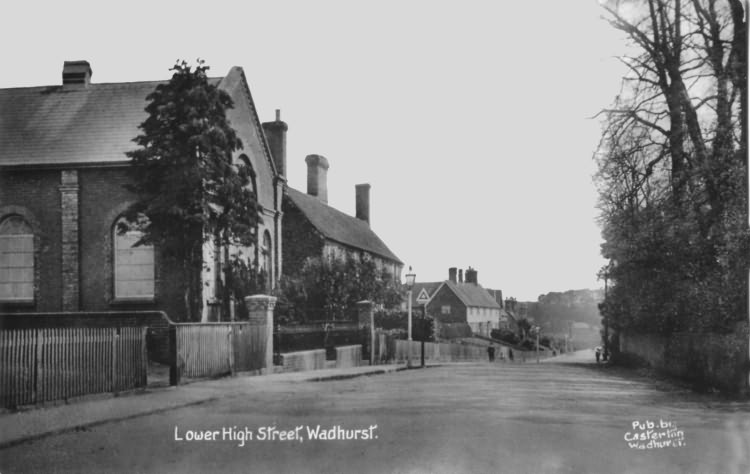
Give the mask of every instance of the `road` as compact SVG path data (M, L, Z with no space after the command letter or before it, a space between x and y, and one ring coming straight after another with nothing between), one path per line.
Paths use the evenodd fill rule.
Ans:
M83 431L52 436L0 450L0 473L33 472L310 472L487 473L492 472L527 473L679 473L750 472L750 411L747 403L723 400L635 377L632 373L590 365L544 363L540 364L479 363L450 365L344 380L321 382L285 382L272 380L213 402L89 428ZM655 438L662 446L644 450L629 446L626 437L635 445L639 436ZM355 440L310 439L318 425L327 434L360 438ZM218 438L188 441L189 436L207 432ZM252 432L253 439L242 442L237 432Z

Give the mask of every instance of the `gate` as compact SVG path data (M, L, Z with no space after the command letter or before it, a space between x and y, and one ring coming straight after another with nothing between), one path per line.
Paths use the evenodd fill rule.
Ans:
M240 371L252 371L264 369L266 364L267 326L246 322L228 322L226 323L182 323L174 324L169 328L173 335L169 338L174 341L174 348L176 371L176 379L172 379L171 384L177 384L182 376L195 378L202 377L213 377L230 374Z

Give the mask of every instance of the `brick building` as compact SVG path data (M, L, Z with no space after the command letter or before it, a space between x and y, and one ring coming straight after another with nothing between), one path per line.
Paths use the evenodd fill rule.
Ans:
M490 330L499 328L501 312L501 307L493 297L482 287L478 283L477 272L470 267L466 271L466 282L463 281L462 274L457 280L457 269L453 266L449 271L449 279L443 282L434 292L427 305L427 313L438 321L440 325L453 324L468 324L472 333L490 337Z
M160 257L158 248L147 246L131 247L139 235L134 230L120 235L114 230L123 212L136 199L124 186L129 180L127 151L137 148L132 140L139 132L138 126L146 117L146 97L158 85L159 81L97 84L91 82L92 70L87 61L64 63L61 85L0 89L0 311L99 311L145 309L164 309L173 320L181 320L183 311L180 271ZM247 249L248 259L256 260L268 276L268 282L272 287L282 270L281 227L281 202L285 180L272 156L273 140L267 140L257 114L243 70L234 66L226 76L209 80L232 96L234 106L227 115L245 147L233 157L251 167L256 195L263 208L257 244ZM205 253L204 301L209 302L215 296L216 260L208 247Z
M305 160L307 165L307 194L287 186L285 190L283 205L284 222L283 237L284 245L283 250L284 270L285 274L293 275L301 269L306 259L310 257L352 258L369 258L395 278L400 279L403 264L371 228L369 220L370 213L369 184L360 184L355 186L356 209L356 218L327 205L327 172L329 165L325 157L318 155L308 155Z

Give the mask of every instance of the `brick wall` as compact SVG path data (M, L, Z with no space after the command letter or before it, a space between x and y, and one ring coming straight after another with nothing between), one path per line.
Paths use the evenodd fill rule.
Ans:
M441 323L452 323L467 322L466 306L461 301L447 286L443 286L433 297L427 305L427 313ZM450 306L450 314L442 314L442 306Z
M80 196L81 270L81 309L89 311L113 311L164 310L174 321L183 321L182 270L179 266L161 257L157 248L155 254L155 297L153 301L130 302L119 302L114 300L113 279L113 225L116 220L136 198L124 187L129 181L127 168L92 168L79 170Z
M79 195L78 174L76 170L61 170L59 191L60 195L61 223L62 269L61 277L62 291L62 311L77 311L79 307L79 281L80 277L79 270Z
M183 320L182 271L180 267L161 258L157 248L155 269L156 295L155 300L125 303L114 301L113 286L113 225L118 216L134 201L134 196L124 187L128 180L127 167L110 167L73 170L4 170L0 172L0 218L7 214L21 214L35 229L35 302L31 305L0 305L0 312L109 311L162 310L178 321Z
M55 170L0 170L0 219L6 214L21 214L34 229L35 235L35 304L25 305L0 304L0 311L9 312L58 311L62 310L62 297L61 266L62 262L61 235L60 176L60 172Z
M282 248L283 271L285 275L294 275L300 271L306 258L313 256L318 256L322 255L324 244L323 238L304 216L285 195L284 200L284 215L282 231L282 240L284 244Z

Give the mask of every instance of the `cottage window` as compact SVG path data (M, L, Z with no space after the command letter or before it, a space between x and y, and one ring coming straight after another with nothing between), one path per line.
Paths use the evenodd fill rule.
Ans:
M0 301L11 302L33 302L34 298L34 238L32 229L22 217L17 215L5 217L0 223Z
M449 305L443 305L441 308L441 312L443 315L447 315L451 314L451 306Z
M121 218L116 223L113 229L114 253L114 295L116 299L152 299L154 295L154 250L152 245L136 245L143 236L142 232L131 227L125 219ZM125 232L120 231L124 228Z

